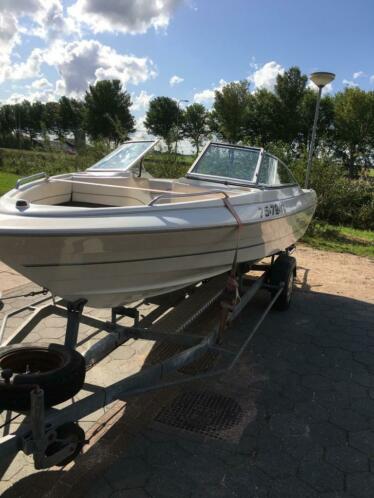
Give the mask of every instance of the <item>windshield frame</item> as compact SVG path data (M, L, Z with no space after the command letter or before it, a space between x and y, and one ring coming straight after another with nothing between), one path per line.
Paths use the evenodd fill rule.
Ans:
M98 161L93 165L86 169L86 171L93 171L105 173L106 172L127 172L135 165L141 160L143 159L145 155L149 153L160 140L130 140L125 142L124 142L118 147ZM125 168L102 168L94 167L99 163L105 158L109 158L113 156L119 152L128 144L134 144L137 143L149 143L150 145Z
M201 153L194 162L191 167L188 171L186 175L187 178L209 181L222 183L226 184L241 185L256 187L259 168L262 162L262 158L264 153L264 149L259 147L249 146L236 145L232 144L226 144L212 141L207 143ZM197 165L203 157L208 149L211 145L214 146L228 149L229 148L233 149L250 150L255 151L259 153L259 155L254 174L255 181L252 181L229 177L217 175L211 175L199 173L193 171Z
M260 183L257 179L257 184L260 188L267 189L276 189L285 188L293 186L300 186L289 167L283 161L273 154L269 153L271 152L264 151L263 156L267 155L275 159L285 167L290 174L291 178L295 181L294 182L277 185L273 185L262 183ZM262 165L262 161L259 169L258 174Z

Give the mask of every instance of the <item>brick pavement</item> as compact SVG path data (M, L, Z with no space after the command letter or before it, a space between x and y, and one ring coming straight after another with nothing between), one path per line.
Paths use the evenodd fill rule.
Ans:
M17 465L12 464L4 475L1 484L4 498L43 496L50 498L74 497L179 498L187 497L346 498L372 498L374 494L374 270L372 262L352 256L320 252L303 248L296 254L300 268L292 308L286 313L272 312L237 367L226 376L203 383L195 382L183 388L135 398L115 406L116 411L97 414L85 422L88 435L94 437L99 428L104 428L100 436L75 463L64 469L39 472L32 471L29 458L19 454ZM246 410L239 424L240 438L235 440L217 440L199 435L190 430L179 430L154 420L161 408L170 404L182 391L193 392L206 391L230 397ZM247 334L250 324L267 298L263 294L238 319L226 339L227 344L234 344ZM125 369L136 368L136 358L141 353L149 361L153 349L145 350L145 344L132 343ZM123 365L117 350L117 359L108 359L111 375L116 375ZM63 330L56 321L44 330L50 330L53 337L59 337Z

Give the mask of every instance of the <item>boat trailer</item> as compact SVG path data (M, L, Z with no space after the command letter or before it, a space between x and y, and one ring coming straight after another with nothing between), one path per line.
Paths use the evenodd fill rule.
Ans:
M92 367L130 338L154 341L166 341L184 348L172 356L109 385L93 391L87 396L63 407L47 407L45 401L45 392L37 384L29 391L29 409L19 412L26 417L15 433L0 438L0 458L8 457L20 451L33 456L35 469L44 469L57 465L64 466L79 454L85 442L85 435L77 421L117 400L125 400L129 397L223 374L233 369L269 312L274 306L280 309L287 309L290 303L294 277L296 273L296 259L290 256L294 246L285 251L272 256L269 264L238 265L238 287L240 299L230 296L225 298L226 291L222 291L222 277L216 277L200 284L190 296L181 300L177 307L184 308L186 318L182 324L171 332L156 328L143 328L139 326L139 311L134 308L119 307L112 309L111 321L105 321L83 313L85 301L81 300L74 303L52 300L45 297L32 305L25 306L5 315L0 332L0 348L21 343L43 319L52 315L66 318L65 347L72 350L76 349L80 323L107 332L104 338L98 341L83 354L86 370ZM261 315L242 343L234 351L223 346L222 341L227 327L254 297L261 288L270 291L271 298ZM191 323L217 301L221 304L221 321L207 336L184 333ZM210 370L194 374L181 374L179 370L191 364L210 351L219 358ZM4 335L8 320L26 310L31 311L30 315L17 331L4 341ZM134 321L133 327L118 324L119 317L131 317ZM12 372L2 369L1 374L6 384L11 382ZM191 315L191 304L195 300L202 302ZM248 271L261 273L256 279L250 278ZM219 289L216 278L221 280ZM6 420L11 420L9 411Z

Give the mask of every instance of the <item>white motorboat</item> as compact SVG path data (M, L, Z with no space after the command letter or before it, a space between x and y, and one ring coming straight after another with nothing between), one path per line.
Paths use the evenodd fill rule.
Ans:
M314 191L301 189L286 166L278 159L259 148L209 142L184 178L175 180L140 177L144 155L155 145L154 141L127 142L86 171L49 177L43 173L19 180L16 187L0 199L0 259L26 277L70 302L83 298L93 307L112 307L179 289L230 270L236 251L238 262L253 262L286 249L303 236L316 208L316 195Z

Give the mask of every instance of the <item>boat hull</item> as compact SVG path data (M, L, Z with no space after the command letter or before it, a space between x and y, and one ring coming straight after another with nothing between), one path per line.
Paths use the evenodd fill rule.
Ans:
M87 299L89 306L101 308L112 307L169 292L228 271L232 264L237 243L238 225L177 228L139 232L68 234L15 234L1 235L0 259L33 281L50 290L54 294L72 302L80 298ZM314 213L315 203L309 203L298 210L282 216L243 223L239 233L238 262L256 261L285 249L303 236Z

